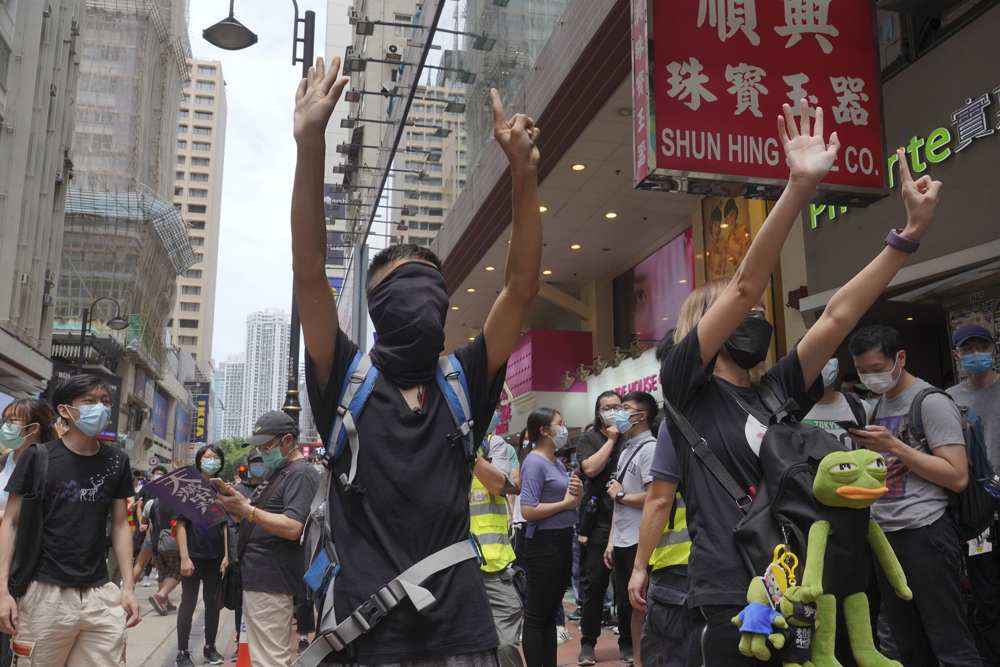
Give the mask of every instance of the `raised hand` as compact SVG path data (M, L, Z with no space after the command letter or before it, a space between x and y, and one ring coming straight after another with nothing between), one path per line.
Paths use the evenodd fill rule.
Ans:
M540 157L537 141L540 135L540 129L535 127L533 119L523 114L516 114L508 119L505 112L497 89L491 89L490 98L494 121L494 137L506 155L513 170L528 167L533 168L537 167Z
M321 57L316 59L315 65L309 69L306 77L300 81L296 94L294 118L294 136L296 140L317 138L324 134L331 115L349 81L348 77L338 77L342 59L334 56L328 70L325 66L324 61Z
M907 224L904 231L904 235L915 240L920 240L931 223L939 200L939 193L943 183L933 179L927 174L914 182L911 174L904 149L898 147L897 152L900 174L900 189L907 215Z
M790 173L789 181L807 183L814 187L826 176L832 166L840 147L839 139L836 132L831 133L828 144L824 140L824 127L823 110L820 106L816 108L815 121L811 125L808 102L802 98L799 107L799 120L797 124L792 107L787 104L782 105L783 114L778 116L778 133L783 146Z

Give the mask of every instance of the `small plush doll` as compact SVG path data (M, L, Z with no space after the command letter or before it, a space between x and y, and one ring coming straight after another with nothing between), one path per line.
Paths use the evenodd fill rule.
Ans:
M812 648L812 638L816 617L816 604L794 603L788 598L797 596L794 588L790 588L781 599L779 607L780 612L789 625L786 643L781 653L783 667L793 667L797 665L804 667L814 667L810 660Z
M742 655L764 661L770 660L771 652L767 645L768 640L775 649L781 649L785 644L785 636L780 630L788 629L788 624L778 611L773 608L763 580L759 577L753 579L748 589L747 598L748 605L731 621L740 629L740 640L739 649Z
M785 592L781 608L816 603L816 621L811 650L811 662L814 667L841 667L834 654L838 600L842 606L853 655L859 667L903 667L898 663L880 654L874 645L866 589L869 579L869 548L895 592L903 600L913 599L902 568L881 528L870 517L870 506L885 494L886 464L881 454L865 449L830 453L820 461L813 485L813 494L817 501L821 519L814 521L809 531L804 573L800 586L790 588ZM800 663L785 661L786 667Z

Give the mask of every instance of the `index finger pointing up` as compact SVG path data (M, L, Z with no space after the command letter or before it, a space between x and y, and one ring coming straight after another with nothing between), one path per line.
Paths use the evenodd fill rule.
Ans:
M902 147L897 150L898 161L900 170L900 177L902 185L912 184L913 180L906 157L905 151Z
M498 92L495 88L491 88L490 93L490 99L494 120L494 126L497 131L507 129L507 123L503 105Z

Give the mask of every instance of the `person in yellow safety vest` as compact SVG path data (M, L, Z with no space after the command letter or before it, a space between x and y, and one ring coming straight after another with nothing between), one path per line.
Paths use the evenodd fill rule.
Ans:
M640 527L640 539L629 587L630 602L635 609L646 614L640 642L640 655L642 667L681 667L686 664L686 645L691 629L686 603L688 587L687 567L692 545L688 532L685 503L677 489L679 480L672 441L668 427L664 423L659 430L651 471L653 480L648 486Z
M510 537L510 526L506 496L519 493L518 475L519 467L514 449L498 436L488 435L484 443L489 463L477 466L470 490L470 530L480 544L484 561L481 568L499 642L497 653L500 667L524 667L520 646L523 617L523 604L514 583L515 573L512 567L515 557ZM499 420L495 414L489 433L494 431Z

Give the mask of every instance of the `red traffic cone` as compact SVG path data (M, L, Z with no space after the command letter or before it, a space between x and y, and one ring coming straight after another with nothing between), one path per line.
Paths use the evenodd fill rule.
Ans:
M247 632L246 623L244 622L241 627L238 649L236 665L235 667L252 667L249 648L247 641Z

